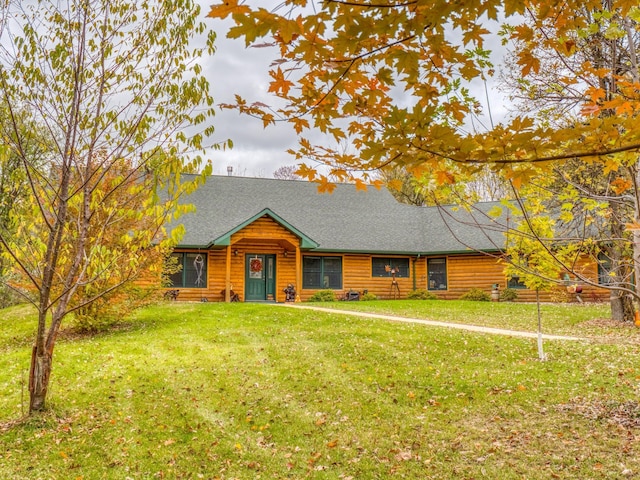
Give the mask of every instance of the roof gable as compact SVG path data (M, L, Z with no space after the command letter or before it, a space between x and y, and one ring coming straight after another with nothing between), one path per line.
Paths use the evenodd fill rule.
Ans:
M300 247L304 249L310 249L317 248L319 244L291 225L268 208L266 208L249 218L231 230L225 233L219 237L213 240L209 246L219 245L222 246L227 246L231 244L231 236L254 222L258 219L266 215L301 239Z

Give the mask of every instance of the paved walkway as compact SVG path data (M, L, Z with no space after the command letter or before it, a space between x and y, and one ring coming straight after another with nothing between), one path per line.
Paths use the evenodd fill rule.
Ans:
M453 323L421 319L403 317L397 316L336 309L304 305L291 303L278 304L279 305L294 308L318 311L330 313L355 316L365 318L381 319L386 320L440 327L500 335L517 337L534 338L538 338L538 333L503 329L464 324ZM589 339L579 337L556 335L542 334L542 338L552 340L582 341L586 341Z

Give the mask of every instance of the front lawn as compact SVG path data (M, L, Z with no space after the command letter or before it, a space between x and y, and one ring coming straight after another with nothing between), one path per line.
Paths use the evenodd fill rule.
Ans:
M462 301L458 300L379 300L377 301L361 301L351 302L347 301L315 303L312 305L344 310L354 310L375 313L474 325L522 331L537 331L538 316L536 303ZM543 303L540 307L542 322L542 331L547 334L596 337L603 336L625 337L631 339L638 338L637 331L632 324L622 324L610 321L610 306L606 303Z
M113 479L181 478L234 479L277 478L360 479L383 478L497 478L501 479L594 478L630 478L640 474L639 345L629 341L545 341L549 362L537 361L536 341L257 304L192 304L168 303L140 311L115 332L92 337L62 336L56 349L48 412L25 421L19 421L25 379L34 322L24 307L0 311L0 479L52 478ZM453 308L470 320L484 310L477 303ZM584 316L569 321L577 326L603 313L580 307ZM421 302L396 303L407 311L426 308ZM358 302L364 309L377 302Z

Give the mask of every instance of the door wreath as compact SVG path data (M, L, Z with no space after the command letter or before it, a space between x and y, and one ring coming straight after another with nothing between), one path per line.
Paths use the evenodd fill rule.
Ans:
M251 272L257 273L261 272L263 268L262 261L260 258L252 258L250 262L250 268Z

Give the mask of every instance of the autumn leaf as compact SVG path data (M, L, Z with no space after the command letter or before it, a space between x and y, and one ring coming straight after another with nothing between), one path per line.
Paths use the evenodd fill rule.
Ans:
M640 230L640 223L636 222L630 222L625 225L626 229L630 231L635 231Z
M611 186L616 194L619 195L626 191L630 189L633 185L630 179L619 177L611 182Z
M216 5L212 5L210 10L207 16L211 18L218 18L223 19L230 15L235 14L247 14L250 12L250 8L245 5L238 5L238 0L226 0L220 4Z
M529 51L523 51L525 52L520 52L517 64L521 66L522 75L525 76L529 75L531 72L538 73L540 68L540 60Z
M455 178L450 172L442 170L441 170L437 172L436 173L437 182L442 185L447 184L452 184L455 182Z
M361 191L367 191L367 185L365 182L358 178L356 178L355 181L356 190Z
M286 79L282 70L279 66L275 71L270 71L269 73L274 80L270 84L268 91L286 96L294 83Z

